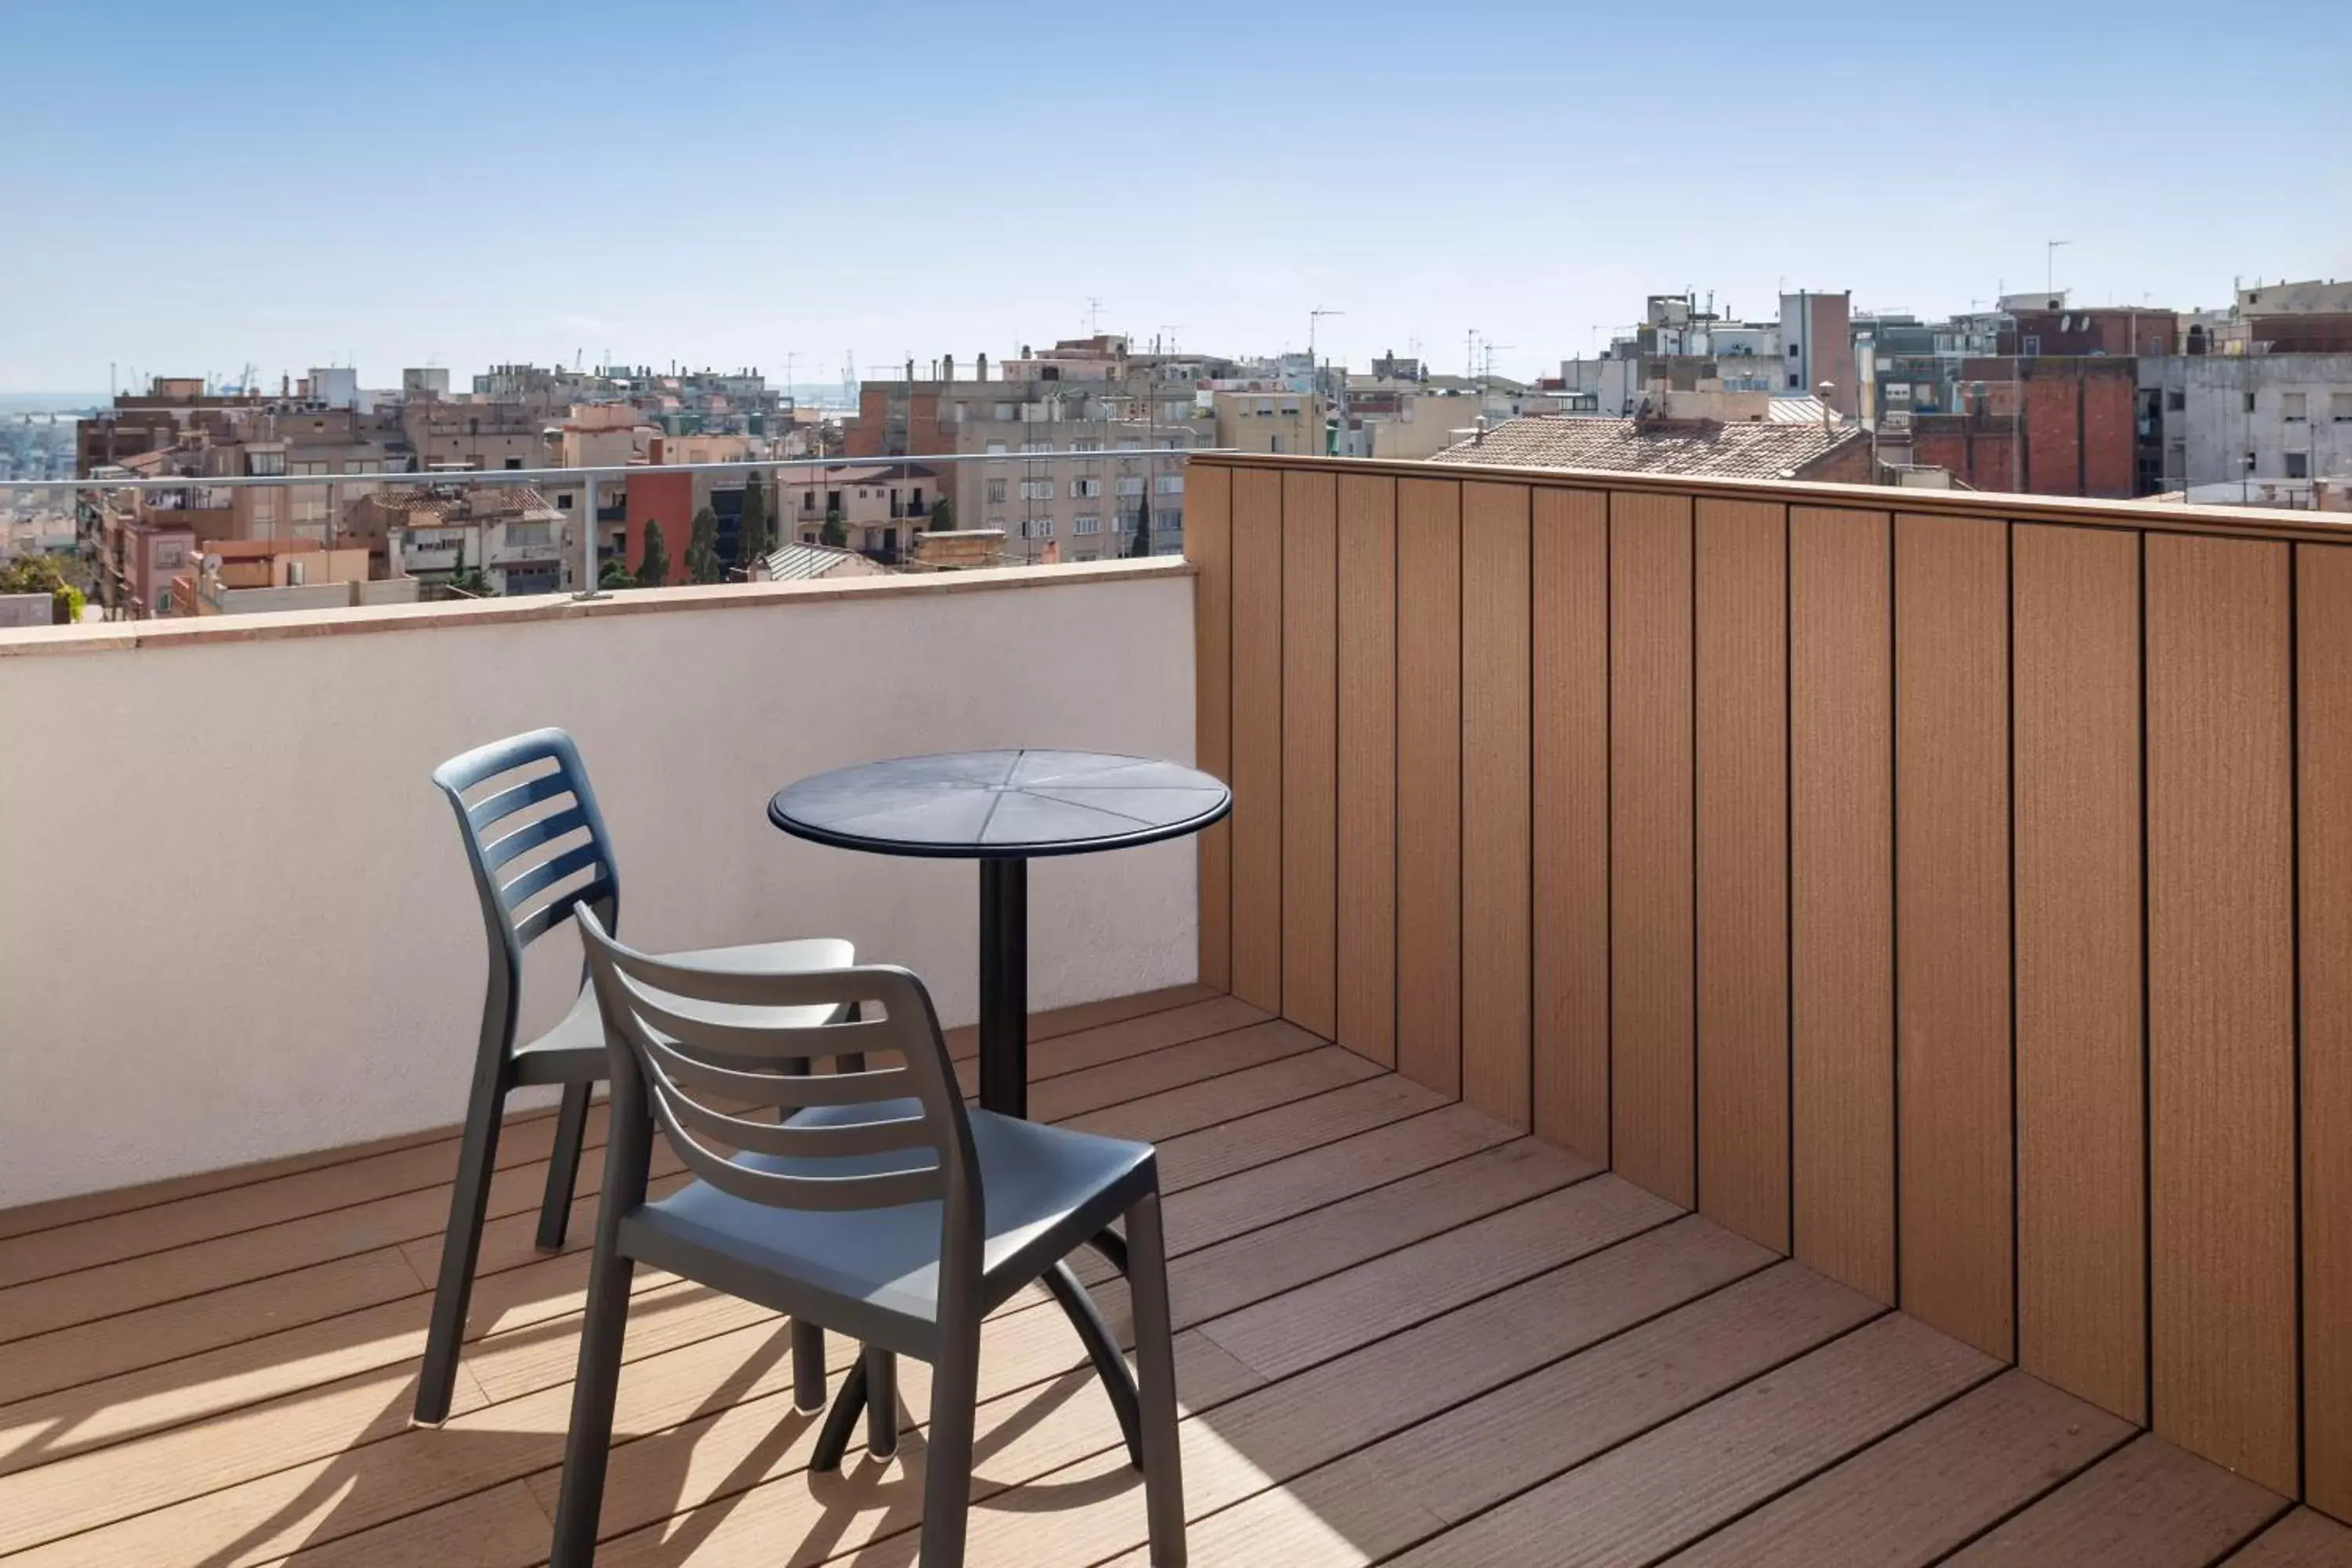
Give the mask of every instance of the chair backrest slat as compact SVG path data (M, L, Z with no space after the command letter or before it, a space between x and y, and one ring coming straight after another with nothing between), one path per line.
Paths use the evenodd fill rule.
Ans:
M468 824L479 831L540 802L572 793L572 780L560 769L496 793L467 809Z
M759 1009L721 1003L691 1014L664 1005L665 994L646 989L624 975L620 982L629 989L632 1008L649 1028L693 1051L704 1062L774 1071L776 1061L885 1049L889 1029L882 1021L849 1021L800 1026L775 1021L772 1008L763 1022ZM900 1098L913 1091L894 1072L857 1075L875 1083L874 1100ZM732 1014L731 1017L711 1016L713 1011ZM835 1100L828 1103L856 1103L850 1100Z
M575 805L521 826L490 840L484 847L485 863L494 871L500 869L524 853L585 828L586 821Z
M719 970L648 957L612 940L595 912L583 905L575 912L611 1042L615 1094L646 1105L683 1163L705 1182L734 1196L786 1209L856 1210L940 1201L943 1225L970 1227L982 1202L968 1118L928 992L913 974L898 968L868 967L790 973ZM791 1113L815 1106L877 1106L871 1119L832 1125L793 1125ZM852 1057L898 1059L899 1066L811 1074L801 1064ZM774 1123L740 1113L746 1108L779 1111Z
M717 1139L739 1150L786 1159L814 1162L932 1150L932 1141L919 1112L879 1121L799 1126L785 1122L754 1121L714 1109L678 1092L667 1097L667 1107L688 1131ZM934 1169L936 1162L908 1162L905 1170Z

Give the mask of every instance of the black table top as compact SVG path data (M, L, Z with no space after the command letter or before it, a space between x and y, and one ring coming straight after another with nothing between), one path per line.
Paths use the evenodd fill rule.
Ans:
M1223 818L1232 807L1229 789L1213 776L1176 763L1120 755L1048 750L1004 750L893 759L814 775L780 791L769 804L770 821L787 833L820 843L878 853L934 858L1009 859L1094 852L1133 847L1194 833Z

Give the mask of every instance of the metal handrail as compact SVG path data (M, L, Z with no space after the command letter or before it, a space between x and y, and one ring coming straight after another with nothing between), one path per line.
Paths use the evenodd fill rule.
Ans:
M758 459L716 463L674 464L632 463L624 465L529 469L434 469L362 473L282 475L184 475L153 478L79 478L71 479L0 479L0 495L21 491L142 491L202 489L339 488L343 486L532 485L552 482L580 486L585 497L579 514L593 520L583 529L584 557L579 599L600 599L596 489L600 480L645 474L758 475L787 469L836 470L917 464L1101 462L1111 459L1185 460L1200 455L1229 455L1235 449L1213 447L1139 447L1094 452L929 454Z

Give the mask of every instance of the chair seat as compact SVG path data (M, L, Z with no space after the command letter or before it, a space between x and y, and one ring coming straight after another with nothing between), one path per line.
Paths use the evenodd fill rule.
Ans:
M604 1026L592 985L583 984L575 1002L562 1019L545 1033L515 1048L518 1084L545 1084L602 1081L609 1071ZM663 955L667 961L740 973L790 973L849 967L856 963L854 945L842 938L813 938L707 949ZM811 1007L759 1010L758 1021L774 1026L816 1026L829 1020L832 1009Z
M887 1343L892 1338L873 1315L922 1328L936 1322L942 1205L936 1202L845 1212L783 1209L738 1198L699 1181L646 1205L625 1223L627 1251L682 1275L733 1289L740 1279L761 1278L793 1280L849 1308L824 1326ZM991 1307L1034 1279L1154 1188L1154 1152L1151 1145L1091 1135L974 1110L968 1113L985 1198L982 1297ZM795 1125L832 1124L921 1115L918 1102L908 1100L799 1113ZM859 1157L861 1173L929 1165L930 1150ZM812 1163L765 1155L740 1155L740 1164L784 1173L798 1173ZM826 1175L847 1175L849 1159L824 1161Z

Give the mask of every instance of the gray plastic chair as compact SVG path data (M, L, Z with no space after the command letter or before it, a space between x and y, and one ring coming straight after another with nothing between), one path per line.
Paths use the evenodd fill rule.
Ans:
M606 930L616 929L620 888L608 833L574 742L561 730L543 729L487 744L442 763L432 775L456 811L480 906L488 952L488 979L476 1064L415 1411L419 1422L440 1423L449 1411L507 1097L515 1088L564 1086L535 1242L551 1252L562 1247L593 1089L609 1071L604 1029L583 964L580 992L562 1021L532 1040L516 1042L523 952L583 904L595 909ZM831 969L855 962L851 942L827 938L728 947L679 955L705 967L742 972ZM811 1406L824 1398L822 1331L794 1323L795 1400ZM799 1021L821 1023L824 1015L812 1012Z
M965 1108L926 988L908 971L876 966L823 973L750 974L636 953L608 938L593 910L578 916L594 985L614 1036L606 1171L551 1555L553 1568L581 1568L593 1561L633 1271L638 1261L861 1340L887 1394L888 1356L911 1355L933 1364L920 1568L958 1568L963 1563L982 1319L1124 1215L1139 1374L1142 1455L1153 1563L1182 1568L1185 1548L1171 1338L1154 1149ZM698 1182L648 1203L646 1179L655 1121ZM778 1026L779 1009L838 1016L854 1006L856 1019L813 1026ZM835 1071L790 1077L782 1063L833 1060ZM749 1120L745 1107L775 1108L780 1121Z

